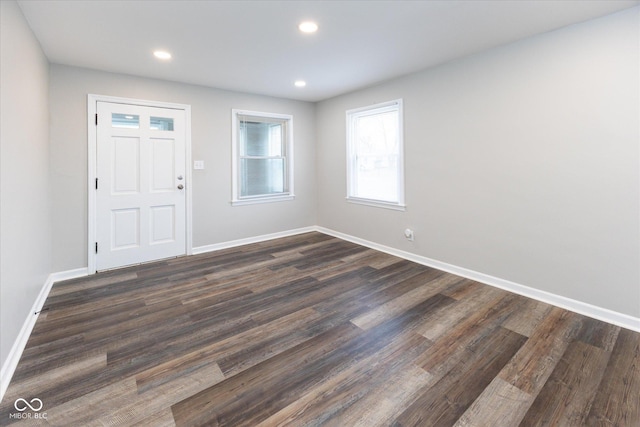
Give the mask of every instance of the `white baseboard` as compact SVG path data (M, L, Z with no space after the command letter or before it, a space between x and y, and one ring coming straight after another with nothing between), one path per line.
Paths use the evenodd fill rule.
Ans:
M326 234L402 258L463 277L540 301L618 326L635 331L640 333L640 318L635 317L548 292L523 285L475 271L393 248L322 227L316 227L317 231Z
M230 241L214 244L197 247L195 247L191 250L193 255L205 253L240 246L255 243L301 234L316 231L318 231L318 227L314 226L310 226L301 228L263 235L247 238Z
M0 373L0 401L2 401L28 340L46 300L54 283L64 280L86 276L88 272L87 268L79 268L81 269L70 270L61 272L53 273L48 276L25 321L9 353L7 358L3 364Z

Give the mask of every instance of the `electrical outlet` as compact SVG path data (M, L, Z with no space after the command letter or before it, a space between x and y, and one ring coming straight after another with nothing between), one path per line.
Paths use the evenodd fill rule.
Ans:
M405 228L404 234L405 238L410 241L414 241L414 231L411 229L407 228L406 230Z

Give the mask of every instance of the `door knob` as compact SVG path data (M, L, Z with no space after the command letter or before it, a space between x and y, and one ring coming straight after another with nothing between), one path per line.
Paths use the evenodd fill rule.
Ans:
M181 190L185 187L181 184L180 184L176 187Z

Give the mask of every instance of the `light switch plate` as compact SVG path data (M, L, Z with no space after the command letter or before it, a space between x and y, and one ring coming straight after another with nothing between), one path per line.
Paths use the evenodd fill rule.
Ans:
M194 169L197 170L205 169L204 162L205 161L199 160L195 160L194 163Z

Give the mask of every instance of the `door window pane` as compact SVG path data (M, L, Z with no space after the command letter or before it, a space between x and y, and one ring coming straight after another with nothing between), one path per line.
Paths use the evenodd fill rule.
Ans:
M150 119L150 129L154 130L173 131L174 129L174 123L173 118L155 117L151 116Z
M116 113L112 113L112 127L122 128L126 128L139 129L139 116L135 115Z

